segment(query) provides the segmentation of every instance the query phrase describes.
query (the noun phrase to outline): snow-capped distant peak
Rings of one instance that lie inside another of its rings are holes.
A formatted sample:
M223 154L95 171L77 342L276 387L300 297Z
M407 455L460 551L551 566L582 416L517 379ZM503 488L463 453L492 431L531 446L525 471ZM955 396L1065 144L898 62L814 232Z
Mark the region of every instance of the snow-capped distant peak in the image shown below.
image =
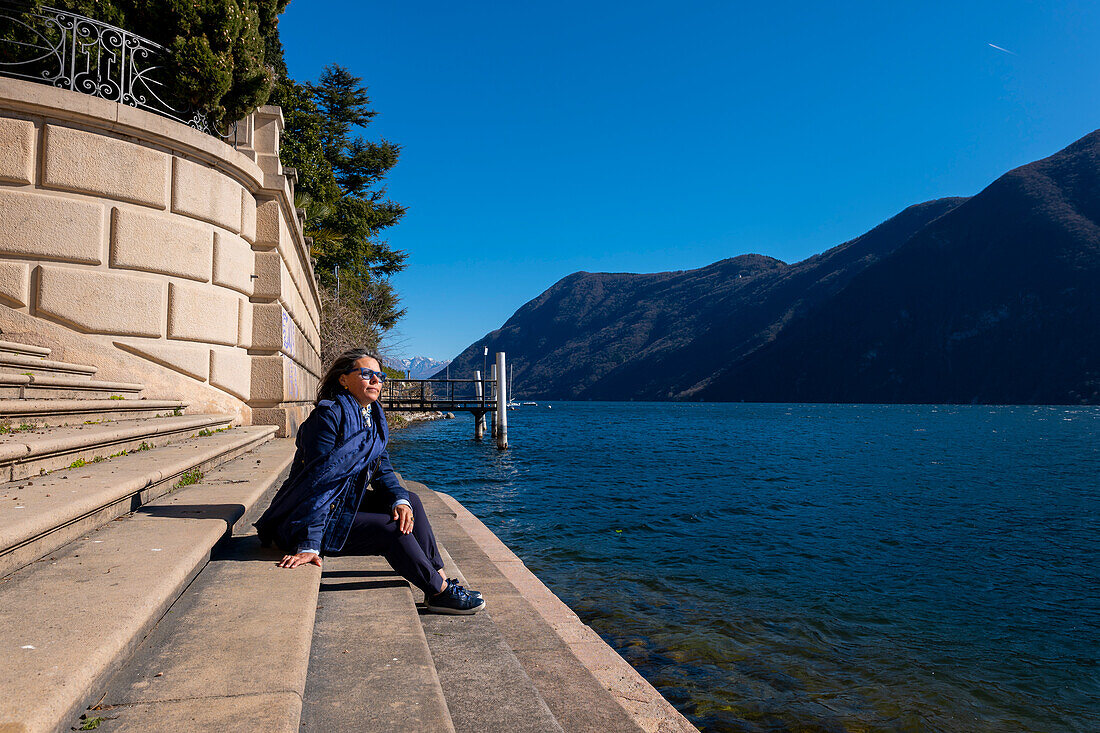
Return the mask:
M448 365L449 361L439 360L424 356L415 356L410 358L386 360L389 367L406 372L407 379L422 379L431 376Z

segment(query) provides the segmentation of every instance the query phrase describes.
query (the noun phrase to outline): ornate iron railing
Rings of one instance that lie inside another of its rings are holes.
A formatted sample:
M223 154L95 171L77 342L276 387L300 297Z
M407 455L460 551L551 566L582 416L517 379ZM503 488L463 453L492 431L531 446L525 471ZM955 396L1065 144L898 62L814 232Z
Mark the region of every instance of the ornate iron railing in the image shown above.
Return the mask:
M12 2L0 2L0 75L25 79L79 92L156 113L210 134L225 138L209 124L205 111L184 109L169 103L166 85L157 77L168 54L163 46L118 27L66 11L45 7L32 11L27 6Z

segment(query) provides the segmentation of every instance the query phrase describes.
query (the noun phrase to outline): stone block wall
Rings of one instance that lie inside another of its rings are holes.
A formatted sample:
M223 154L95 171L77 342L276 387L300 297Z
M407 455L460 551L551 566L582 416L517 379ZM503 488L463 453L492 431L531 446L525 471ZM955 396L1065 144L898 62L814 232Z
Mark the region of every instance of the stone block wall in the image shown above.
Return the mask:
M54 348L54 357L97 365L100 378L146 383L145 396L187 399L195 412L233 411L242 423L278 424L283 435L291 435L310 409L320 374L319 301L308 250L293 202L294 171L283 169L277 157L282 114L275 106L262 108L240 124L235 146L156 115L73 92L0 77L0 317L5 337Z

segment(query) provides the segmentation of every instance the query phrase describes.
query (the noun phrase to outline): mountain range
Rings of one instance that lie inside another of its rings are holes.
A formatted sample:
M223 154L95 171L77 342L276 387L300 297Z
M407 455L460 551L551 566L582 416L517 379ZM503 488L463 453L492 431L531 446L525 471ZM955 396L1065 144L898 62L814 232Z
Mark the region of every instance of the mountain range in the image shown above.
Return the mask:
M912 206L859 237L793 265L759 254L742 255L693 270L647 274L578 272L566 277L520 308L504 325L468 347L451 363L451 375L463 376L480 367L483 347L509 353L515 395L531 399L1050 404L1100 403L1100 131L1096 131L1050 157L1010 171L973 197L940 199Z
M415 356L410 358L396 359L386 358L386 366L406 373L406 378L413 379L424 379L437 372L446 368L450 362L423 356Z

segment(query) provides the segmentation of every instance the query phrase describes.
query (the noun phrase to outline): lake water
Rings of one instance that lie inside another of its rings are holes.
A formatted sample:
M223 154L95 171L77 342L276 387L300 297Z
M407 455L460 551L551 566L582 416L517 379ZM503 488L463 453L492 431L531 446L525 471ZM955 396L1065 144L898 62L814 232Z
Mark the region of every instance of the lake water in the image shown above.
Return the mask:
M562 403L510 411L510 451L474 442L471 416L415 426L391 436L391 453L398 471L454 496L484 521L551 588L698 727L712 731L1100 731L1100 408L1049 407Z

